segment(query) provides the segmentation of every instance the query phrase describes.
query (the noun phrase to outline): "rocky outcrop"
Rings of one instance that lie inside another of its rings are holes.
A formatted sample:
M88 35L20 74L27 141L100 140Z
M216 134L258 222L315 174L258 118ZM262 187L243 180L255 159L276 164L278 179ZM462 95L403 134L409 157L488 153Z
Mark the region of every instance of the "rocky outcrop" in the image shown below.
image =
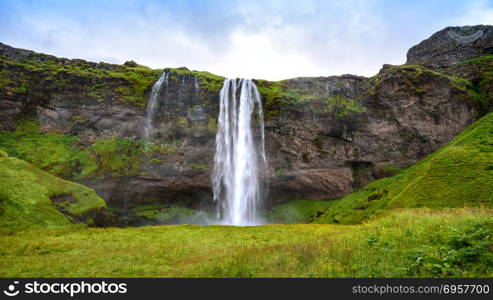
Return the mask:
M310 78L298 78L277 82L255 81L262 95L264 105L266 146L269 168L264 179L269 181L269 205L293 199L334 199L345 195L373 180L394 174L399 168L408 167L445 144L483 113L473 84L456 76L469 73L466 69L445 74L428 68L441 68L490 51L491 27L454 28L461 34L482 30L482 36L466 45L447 40L448 27L411 49L408 54L408 65L398 66L385 65L376 76L369 78L350 75ZM142 141L145 121L145 100L149 95L151 87L162 71L143 68L134 63L122 66L58 59L0 45L1 71L10 79L1 81L0 90L0 128L14 130L15 121L28 115L38 120L44 132L54 132L77 136L82 148L102 138L113 137ZM78 180L94 189L113 207L124 210L137 206L156 202L169 203L195 208L212 208L212 196L210 177L215 147L219 94L223 78L212 74L180 68L163 70L169 73L169 81L159 97L154 131L150 145L140 154L140 170L131 174L107 174ZM32 68L38 63L47 64L42 68Z
M407 54L407 60L406 64L417 64L425 66L429 68L436 69L449 67L453 65L471 58L477 57L482 55L493 54L493 26L485 25L479 25L475 26L448 27L435 33L429 38L410 48Z

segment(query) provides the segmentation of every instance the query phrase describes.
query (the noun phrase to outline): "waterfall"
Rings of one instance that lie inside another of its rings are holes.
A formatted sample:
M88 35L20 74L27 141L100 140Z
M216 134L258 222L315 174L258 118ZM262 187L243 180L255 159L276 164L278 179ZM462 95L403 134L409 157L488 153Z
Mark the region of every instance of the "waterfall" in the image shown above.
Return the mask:
M220 108L216 138L216 149L212 179L213 184L214 200L218 205L218 215L222 223L229 225L258 225L263 222L258 215L258 211L262 204L262 184L260 176L266 166L266 162L264 138L264 128L262 107L259 93L255 85L251 80L237 79L226 79L220 93ZM252 116L257 111L255 122L259 137L259 142L255 142L252 126Z
M194 78L194 84L195 98L198 99L199 97L200 86L197 79L197 75L195 75Z
M167 87L168 83L168 74L165 72L163 72L159 79L155 82L152 88L150 97L147 105L146 112L146 117L144 129L144 139L148 142L153 133L154 119L157 110L158 104L158 98L161 93L163 84Z

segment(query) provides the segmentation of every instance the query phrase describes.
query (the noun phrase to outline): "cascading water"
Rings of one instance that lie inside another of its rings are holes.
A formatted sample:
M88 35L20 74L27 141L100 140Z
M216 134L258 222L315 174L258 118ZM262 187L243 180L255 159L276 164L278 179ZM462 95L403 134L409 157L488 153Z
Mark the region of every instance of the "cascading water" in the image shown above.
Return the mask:
M214 165L214 170L212 176L214 199L218 204L218 215L222 223L229 225L258 225L263 222L258 215L258 211L262 203L262 189L261 174L266 166L263 114L260 95L255 85L251 80L237 79L226 79L220 93L220 108L216 138L216 149ZM255 143L252 127L252 116L257 111L255 122L260 141Z
M155 82L152 88L150 97L147 105L146 112L146 122L144 128L144 139L148 142L153 133L154 123L154 119L158 105L158 99L161 94L163 83L166 88L168 84L168 74L165 72L163 72L159 79Z

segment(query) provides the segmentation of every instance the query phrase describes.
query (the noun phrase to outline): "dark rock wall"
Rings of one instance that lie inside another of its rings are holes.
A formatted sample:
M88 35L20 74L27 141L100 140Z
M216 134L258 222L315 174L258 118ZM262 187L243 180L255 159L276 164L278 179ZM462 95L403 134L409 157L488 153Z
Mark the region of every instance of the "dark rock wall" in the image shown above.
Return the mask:
M407 60L406 64L418 64L435 69L448 67L471 58L493 53L493 26L485 25L475 25L477 26L448 27L435 33L429 38L410 48L407 54Z

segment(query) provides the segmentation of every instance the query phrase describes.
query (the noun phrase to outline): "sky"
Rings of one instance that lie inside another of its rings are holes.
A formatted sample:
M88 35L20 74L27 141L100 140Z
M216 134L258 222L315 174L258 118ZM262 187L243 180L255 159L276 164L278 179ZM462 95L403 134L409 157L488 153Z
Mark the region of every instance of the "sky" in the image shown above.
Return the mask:
M464 1L450 0L399 1L395 0L210 0L139 1L134 0L0 0L0 42L16 47L68 58L79 58L99 62L122 63L129 60L154 68L177 67L185 66L193 70L205 70L222 76L276 80L305 76L324 76L346 74L369 76L376 74L384 63L393 64L404 64L407 50L435 32L448 26L493 24L493 0Z

